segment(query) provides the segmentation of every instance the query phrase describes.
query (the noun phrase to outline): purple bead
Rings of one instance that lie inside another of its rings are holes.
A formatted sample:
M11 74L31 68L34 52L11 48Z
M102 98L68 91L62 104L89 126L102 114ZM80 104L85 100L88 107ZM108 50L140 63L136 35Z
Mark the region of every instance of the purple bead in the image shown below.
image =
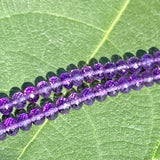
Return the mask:
M131 57L128 61L129 69L131 73L137 73L141 71L142 69L141 62L140 64L140 59L136 57Z
M71 107L76 110L82 109L81 108L83 104L81 101L80 103L81 97L78 93L71 93L69 97L68 98L71 104Z
M71 71L70 75L73 81L73 85L77 86L81 86L83 83L84 77L83 79L82 73L79 69L75 69Z
M44 113L46 118L48 118L50 120L55 120L58 116L58 109L55 104L51 103L48 103L44 105L43 110Z
M2 141L6 139L6 133L5 129L6 129L4 125L2 125L4 124L0 122L0 141Z
M153 58L150 54L145 54L141 57L141 61L142 67L146 70L150 69L148 70L150 70L154 67Z
M146 87L150 87L154 84L153 77L153 73L147 70L143 72L142 75L143 80L144 84Z
M23 109L26 105L26 98L22 92L17 92L13 94L12 98L12 102L16 109Z
M101 84L99 84L95 86L93 90L95 95L97 95L95 97L97 101L102 102L106 100L107 96L107 91L106 91L104 86Z
M40 125L43 124L44 120L45 122L45 117L43 111L42 113L41 109L37 108L33 109L32 109L29 114L29 116L31 119L32 123L36 125Z
M119 90L123 93L125 94L130 92L131 88L128 78L125 77L121 77L118 81Z
M155 68L155 70L154 68L152 72L153 74L153 78L154 82L157 82L155 83L160 84L160 68Z
M56 101L56 105L60 113L65 115L69 113L70 109L70 107L71 107L69 102L67 98L61 97Z
M126 75L129 71L129 67L126 61L122 59L121 59L117 61L116 65L117 69L117 73L121 76L122 76Z
M131 88L135 90L139 90L143 87L143 83L142 79L140 75L135 73L136 74L132 74L129 79L130 85L131 83Z
M87 88L83 90L81 95L82 99L82 102L87 105L91 105L95 102L95 98L94 93L91 88Z
M60 79L58 77L54 76L50 78L49 81L51 85L51 87L54 93L58 94L61 93L62 89L62 83Z
M13 136L17 135L18 131L19 131L19 127L16 120L13 118L7 118L4 123L5 128L6 126L6 131L8 135Z
M106 89L107 93L110 97L114 97L118 95L119 90L118 86L118 82L117 82L113 80L110 80L106 81L106 82L104 86Z
M82 73L84 77L84 80L88 83L92 83L94 81L94 77L93 74L94 74L93 70L90 66L86 66L82 68Z
M13 105L9 99L10 98L3 97L5 98L1 98L0 101L0 112L5 115L9 115L12 111L13 109Z
M104 66L100 63L96 63L98 64L94 64L93 68L94 72L94 77L99 80L102 80L104 77Z
M24 95L27 96L27 100L31 103L36 103L38 101L39 97L39 95L36 89L34 88L36 87L31 86L29 87L27 87L24 91Z
M154 53L154 63L159 66L160 66L160 51L158 51Z
M20 113L22 114L19 114L17 121L20 129L24 131L26 131L30 130L31 126L32 126L32 122L28 114L24 113Z
M71 89L73 86L73 82L69 74L67 73L62 73L60 76L60 78L64 87L67 89Z
M116 75L116 67L115 63L112 62L108 62L104 67L104 73L106 78L109 79L113 79Z
M50 96L51 92L51 88L49 83L45 81L40 81L37 85L37 90L38 92L42 97L47 98Z

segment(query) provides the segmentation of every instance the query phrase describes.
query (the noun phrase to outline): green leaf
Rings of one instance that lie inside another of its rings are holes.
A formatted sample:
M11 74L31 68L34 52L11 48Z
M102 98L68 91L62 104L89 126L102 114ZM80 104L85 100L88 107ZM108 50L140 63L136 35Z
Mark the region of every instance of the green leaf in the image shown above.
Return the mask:
M159 48L160 16L159 10L160 0L149 1L139 0L59 0L32 0L26 1L18 0L12 1L10 0L0 1L0 85L1 83L0 92L9 94L9 90L13 87L21 87L22 83L28 81L33 83L37 76L46 76L47 72L51 71L56 72L58 68L66 68L69 64L73 64L77 65L79 61L85 61L87 64L92 57L98 60L102 57L111 58L115 53L122 57L126 51L135 54L138 49L143 49L147 51L151 47L155 47ZM149 88L144 87L140 92L132 91L128 95L120 94L115 98L108 97L104 103L100 103L96 102L93 106L83 106L82 110L77 111L71 110L70 114L64 116L60 115L55 121L46 121L42 126L32 126L31 130L27 132L19 131L18 135L14 137L7 137L6 141L0 143L0 154L1 160L33 160L66 159L70 160L85 159L95 160L99 159L118 160L147 160L154 159L159 144L160 136L160 115L159 92L160 88L156 83L153 87Z

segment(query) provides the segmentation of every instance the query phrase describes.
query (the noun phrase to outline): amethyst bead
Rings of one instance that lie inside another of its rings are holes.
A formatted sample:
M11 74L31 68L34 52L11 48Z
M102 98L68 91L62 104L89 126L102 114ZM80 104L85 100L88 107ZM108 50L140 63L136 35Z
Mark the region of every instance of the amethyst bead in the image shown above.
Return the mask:
M45 104L43 108L43 113L46 115L44 116L50 120L55 120L58 116L58 109L55 104L51 103L46 103L48 104Z
M129 69L131 73L137 73L141 71L142 69L140 61L140 59L136 57L131 57L128 61Z
M131 88L135 90L139 90L143 87L143 83L142 79L140 75L135 73L136 74L132 74L129 79L131 86Z
M94 73L93 70L90 66L86 66L82 68L82 72L84 79L87 83L92 83L94 80L94 75L93 77Z
M141 58L141 62L142 66L145 70L149 70L147 69L151 70L153 67L154 66L153 59L152 55L148 54L144 54Z
M121 77L118 81L119 90L123 93L125 94L130 92L131 88L128 78L125 77Z
M126 61L122 59L121 59L117 61L116 65L117 69L117 73L121 76L122 76L126 75L129 71L129 67Z
M159 66L160 66L160 51L158 51L154 53L154 63Z
M100 63L96 63L98 64L94 64L93 68L94 72L94 77L99 80L102 80L104 77L104 66Z
M50 78L49 81L51 85L51 87L54 93L58 94L61 93L62 89L62 83L60 79L58 77L54 76Z
M153 76L154 80L153 78L154 82L157 82L155 83L160 84L160 68L155 68L154 70L153 68L152 74L153 72Z
M73 82L69 74L67 73L62 73L60 76L60 78L64 87L67 89L71 89L73 86Z
M142 75L143 80L144 84L146 87L150 87L154 84L153 77L153 73L147 70L143 72Z
M116 75L116 67L115 63L111 62L108 62L104 67L104 74L107 79L113 79Z
M9 115L12 111L13 109L13 105L10 100L9 98L3 97L5 98L1 98L0 101L0 112L5 115Z
M6 134L5 127L2 122L1 124L0 122L0 141L2 141L6 139Z

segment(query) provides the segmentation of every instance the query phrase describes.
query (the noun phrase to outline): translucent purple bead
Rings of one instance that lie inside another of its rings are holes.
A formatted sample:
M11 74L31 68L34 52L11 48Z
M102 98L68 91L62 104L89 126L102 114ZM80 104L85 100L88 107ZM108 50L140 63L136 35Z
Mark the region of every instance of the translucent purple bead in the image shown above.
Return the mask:
M95 102L95 98L94 93L91 88L87 88L83 90L81 95L83 103L87 105L91 105Z
M160 51L158 51L154 53L154 63L159 66L160 66Z
M131 86L131 88L135 90L139 90L143 87L143 83L142 78L140 75L135 73L136 74L132 74L129 79Z
M51 85L51 87L54 93L58 94L61 93L62 89L62 83L60 79L58 77L54 76L50 78L49 81Z
M13 109L13 105L10 100L9 98L3 97L5 98L1 98L0 101L0 112L5 115L9 115L12 111Z
M41 109L37 108L33 109L32 109L29 114L29 116L31 119L32 123L36 125L40 125L43 124L44 120L45 122L45 118L44 114Z
M17 135L18 131L19 131L19 127L17 121L13 118L7 118L4 123L5 128L6 126L6 131L8 135L13 136Z
M4 124L0 122L0 141L2 141L6 139L6 130L4 129L6 129L4 125L2 125Z
M142 75L143 80L144 84L146 87L150 87L154 84L153 77L153 73L147 70L143 72Z
M119 90L123 93L125 94L130 92L131 88L131 86L127 77L121 77L118 81Z
M86 66L82 68L82 73L84 77L84 80L88 83L92 83L94 80L94 75L93 77L94 73L93 70L90 66Z
M73 81L73 85L77 86L81 86L83 83L84 77L83 79L82 73L79 69L75 69L71 71L70 75Z
M21 92L17 92L13 94L12 99L13 105L14 105L16 109L23 109L26 105L26 99L25 95Z
M104 66L100 63L96 63L98 64L94 64L93 68L94 72L94 77L99 80L102 80L104 77Z
M73 86L73 82L69 74L67 73L62 73L60 76L60 78L64 87L67 89L71 89Z
M107 79L113 79L116 75L116 67L115 63L111 62L108 62L104 67L104 74Z
M126 75L129 71L129 67L126 61L122 59L121 59L117 61L116 65L117 69L117 73L121 76L122 76Z
M30 130L31 126L32 126L32 122L28 114L24 113L22 113L18 116L17 120L19 127L21 130L26 131Z
M140 64L140 59L136 57L131 57L128 61L129 69L131 73L137 73L141 71L142 69L141 62Z
M27 98L27 100L31 103L36 103L38 101L39 97L39 95L36 89L34 88L36 87L31 86L29 87L28 87L24 90L24 94Z
M51 103L46 103L48 104L45 104L43 108L43 113L46 115L44 116L50 120L55 120L58 116L58 109L55 104Z
M154 82L157 82L155 83L160 84L160 68L155 68L155 70L154 68L152 72L153 76L154 80L153 78Z
M145 70L149 70L147 69L151 70L153 67L154 66L153 59L152 55L148 54L144 54L141 58L141 62L142 66Z

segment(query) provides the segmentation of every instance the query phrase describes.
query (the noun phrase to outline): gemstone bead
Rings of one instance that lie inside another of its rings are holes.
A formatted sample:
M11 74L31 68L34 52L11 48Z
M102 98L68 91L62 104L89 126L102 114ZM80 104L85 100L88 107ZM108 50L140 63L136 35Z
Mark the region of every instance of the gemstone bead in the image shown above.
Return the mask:
M13 105L10 100L9 98L3 97L5 98L1 98L0 101L0 112L5 115L9 115L12 111L13 109Z
M26 99L25 95L21 92L17 92L13 94L12 98L12 102L16 109L23 109L26 105Z
M153 67L154 66L153 59L152 55L148 54L144 54L141 58L141 62L142 66L145 70L149 70L147 69L151 70Z
M108 62L104 67L104 74L107 79L113 79L116 75L116 67L115 63L111 62Z
M122 76L126 75L129 71L129 67L126 61L122 59L121 59L117 61L116 65L117 69L117 73L121 76Z
M24 131L26 131L30 130L31 126L32 126L32 122L28 114L24 113L23 113L19 114L19 115L17 119L18 124L20 129Z
M83 79L82 73L79 69L75 69L71 71L70 75L73 81L73 85L77 86L81 86L83 83L84 77Z
M4 123L5 128L6 126L6 131L8 135L13 136L17 135L18 131L19 131L19 127L16 120L13 118L7 118Z
M41 109L37 108L33 109L32 109L29 114L29 116L31 119L32 123L36 125L40 125L43 124L44 120L45 122L45 118L44 114Z
M159 66L160 66L160 51L156 51L158 52L155 52L153 58L154 56L154 63Z
M84 80L88 83L92 83L94 81L94 77L93 74L94 74L93 70L90 66L86 66L82 68L82 73L84 77Z
M46 115L44 116L50 120L55 120L58 116L58 109L55 104L51 103L46 103L48 104L45 104L43 108L43 113Z
M95 98L94 93L91 88L85 88L82 92L81 96L82 98L83 103L87 105L91 105L95 102Z
M6 139L6 135L5 126L4 127L3 123L0 122L0 141L2 141Z
M123 93L125 94L130 92L131 88L128 78L125 77L121 77L118 81L119 90Z
M136 57L131 57L128 61L129 69L131 73L137 73L141 71L142 69L141 62L140 64L140 59Z
M71 93L69 97L68 98L71 104L71 107L76 110L82 109L81 108L83 104L81 101L80 103L81 97L78 93Z
M67 73L62 73L60 76L60 78L64 87L67 89L71 89L73 86L73 82L69 74Z
M155 68L154 70L153 68L152 74L153 72L153 76L154 80L153 78L154 82L157 82L155 83L160 84L160 68Z
M140 90L143 86L143 82L141 76L138 74L135 73L131 75L129 79L130 85L131 83L131 88L135 90Z
M144 84L146 87L150 87L154 84L153 77L153 73L147 70L143 72L142 75L143 80Z
M24 90L24 94L27 98L27 100L31 103L36 103L38 101L39 97L39 95L36 89L34 88L36 87L31 86L29 87L28 87Z
M94 63L93 69L94 73L94 77L99 80L102 80L104 77L104 66L100 63L96 63L95 65Z
M51 87L54 93L58 94L61 93L62 89L62 83L60 79L58 77L54 76L50 78L49 81L51 85Z

